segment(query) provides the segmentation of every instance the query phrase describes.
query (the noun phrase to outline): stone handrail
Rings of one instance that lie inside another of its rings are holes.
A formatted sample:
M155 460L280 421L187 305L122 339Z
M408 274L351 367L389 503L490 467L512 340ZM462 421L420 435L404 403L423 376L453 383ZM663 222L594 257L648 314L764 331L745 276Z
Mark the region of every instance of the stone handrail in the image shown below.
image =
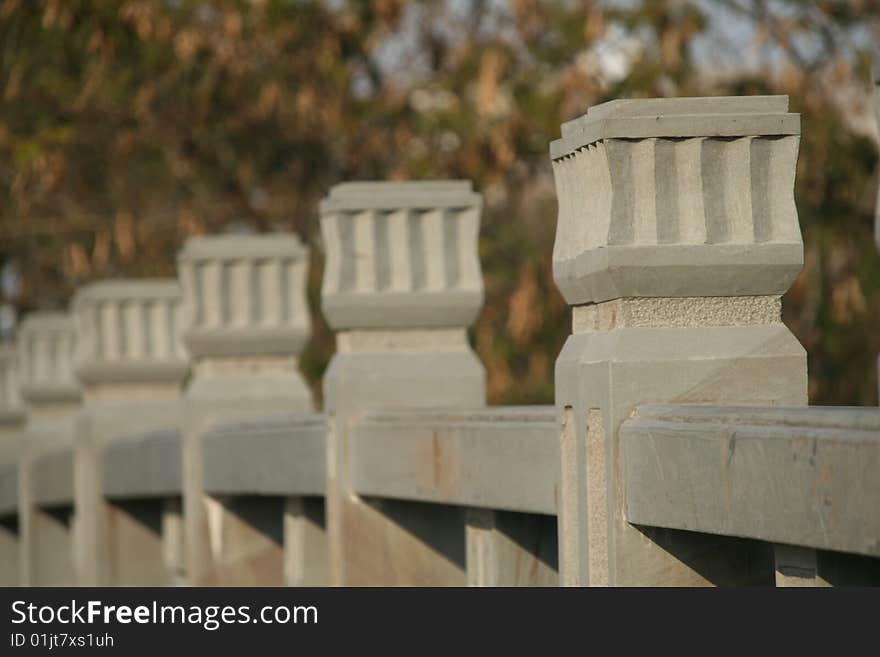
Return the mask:
M875 476L880 466L880 409L831 407L779 408L663 405L638 407L633 417L622 424L621 433L626 519L630 523L757 539L777 543L880 557L880 480Z
M536 407L477 408L472 410L376 412L369 414L354 425L352 477L354 489L361 495L550 515L555 515L559 472L558 429L554 407Z
M127 437L105 448L102 460L102 493L107 498L117 500L163 498L181 495L182 487L181 458L181 437L178 429L150 431L144 434Z
M325 491L325 451L326 417L316 414L288 414L220 424L204 434L205 489L208 493L225 495L307 495L324 497Z
M46 508L65 507L73 505L74 496L74 451L70 448L61 448L39 456L32 461L29 475L30 483L30 497L33 504Z

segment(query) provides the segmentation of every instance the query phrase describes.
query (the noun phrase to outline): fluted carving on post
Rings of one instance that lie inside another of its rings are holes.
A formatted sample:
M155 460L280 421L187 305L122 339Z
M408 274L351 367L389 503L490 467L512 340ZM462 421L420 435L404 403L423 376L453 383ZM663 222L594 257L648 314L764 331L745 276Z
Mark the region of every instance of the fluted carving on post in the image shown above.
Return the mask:
M559 214L553 258L555 279L570 305L634 296L651 297L772 294L785 292L803 266L802 243L793 194L799 139L799 116L788 112L788 97L668 99L644 101L613 101L591 109L586 115L563 125L561 138L550 146L559 203Z
M73 310L78 336L74 364L77 376L86 385L133 382L182 382L187 370L187 357L181 341L181 296L178 282L174 280L122 280L96 282L78 290L73 303Z
M255 236L230 235L192 238L187 241L178 259L180 279L184 291L185 325L184 340L193 357L234 355L295 354L301 351L309 334L310 318L304 293L308 260L308 253L294 234Z
M321 204L321 227L327 253L326 268L322 288L322 308L333 328L372 328L466 326L473 321L483 302L483 286L477 246L482 200L468 181L439 181L434 182L372 183L346 183L335 186Z
M18 348L20 371L20 394L27 403L78 401L80 397L79 385L74 375L73 361L76 339L74 322L70 316L64 313L46 312L38 312L27 316L22 322L18 337Z
M573 310L573 329L556 362L555 388L561 440L561 473L559 531L561 583L569 585L744 583L761 579L752 569L766 556L755 553L738 562L745 547L708 539L669 535L648 529L638 531L626 522L620 490L619 426L638 404L674 402L802 405L807 403L805 351L781 321L781 298L803 266L803 248L793 194L800 131L798 114L789 113L787 97L775 97L621 100L600 105L562 127L562 137L550 146L559 207L553 266L555 281Z

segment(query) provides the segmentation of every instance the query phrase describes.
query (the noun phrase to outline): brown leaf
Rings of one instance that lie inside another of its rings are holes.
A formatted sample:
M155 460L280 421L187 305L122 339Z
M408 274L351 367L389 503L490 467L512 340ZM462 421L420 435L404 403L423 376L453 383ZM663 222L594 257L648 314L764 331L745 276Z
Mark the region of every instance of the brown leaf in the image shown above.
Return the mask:
M135 252L134 217L129 211L121 211L117 213L113 226L114 236L118 252L123 259L128 260L134 256Z
M536 306L538 294L538 285L535 269L529 262L520 268L519 280L517 288L511 296L509 301L507 329L513 340L520 345L526 344L533 336L539 324L540 320Z

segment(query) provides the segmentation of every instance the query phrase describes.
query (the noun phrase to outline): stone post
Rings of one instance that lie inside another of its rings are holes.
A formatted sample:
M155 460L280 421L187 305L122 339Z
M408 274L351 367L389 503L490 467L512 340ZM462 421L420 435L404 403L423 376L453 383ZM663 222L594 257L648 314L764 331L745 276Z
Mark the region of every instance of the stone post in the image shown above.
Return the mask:
M301 513L304 501L254 497L220 499L204 493L202 439L204 432L217 422L282 412L312 410L312 396L299 371L298 358L310 333L310 318L305 295L308 252L292 233L254 236L233 235L189 238L178 259L186 313L184 339L192 359L193 375L187 390L183 438L183 462L186 568L190 584L260 585L283 584L285 572L303 572L292 565L300 555L284 554L280 536L297 534L295 524L306 522L316 514ZM295 549L295 540L288 548Z
M20 550L18 508L18 484L20 455L23 447L22 430L25 417L19 392L16 354L14 348L7 346L0 346L0 586L14 586L19 584L20 573L19 554Z
M19 503L21 584L28 586L62 586L75 584L73 545L74 518L72 500L73 459L72 450L76 418L80 405L80 391L72 370L75 335L73 320L65 313L38 312L25 317L20 327L17 340L21 395L27 410L21 466L19 473ZM48 474L32 479L36 467L41 472ZM47 494L43 489L50 486L54 494Z
M878 145L880 145L880 65L876 65L873 71L874 97L874 103L875 115L878 133ZM875 243L880 250L880 182L878 182L877 199L875 205ZM878 356L878 361L877 365L878 371L878 403L880 403L880 356Z
M337 332L337 351L324 378L325 408L328 418L327 455L327 512L331 583L338 585L436 585L465 583L464 510L451 507L362 498L354 492L351 481L352 439L357 420L370 410L395 408L483 406L485 402L485 372L468 343L466 328L475 318L483 302L483 287L477 249L481 199L466 181L391 183L348 183L335 186L321 204L321 227L327 255L322 291L322 306L329 323Z
M181 389L189 368L180 337L181 293L176 279L100 281L81 288L74 297L73 312L77 330L77 347L74 358L74 369L82 385L84 406L78 419L74 485L77 523L76 546L78 582L88 586L130 585L157 586L175 582L175 563L166 563L161 527L163 515L172 509L179 515L179 499L118 500L110 502L103 496L102 465L106 447L150 431L179 427Z
M765 545L705 535L634 526L624 518L618 430L636 406L646 403L685 403L803 405L807 403L806 354L781 320L781 297L802 268L803 250L793 192L800 129L799 115L789 113L786 96L628 100L611 101L562 126L562 136L550 148L560 210L553 259L555 281L573 311L573 329L557 360L555 386L561 433L561 496L559 534L561 581L564 585L687 585L765 581L773 570L773 558Z
M880 140L880 66L876 66L873 73L874 99L874 104L875 116L878 132L878 140ZM875 206L875 242L880 249L880 184L878 184L877 200Z

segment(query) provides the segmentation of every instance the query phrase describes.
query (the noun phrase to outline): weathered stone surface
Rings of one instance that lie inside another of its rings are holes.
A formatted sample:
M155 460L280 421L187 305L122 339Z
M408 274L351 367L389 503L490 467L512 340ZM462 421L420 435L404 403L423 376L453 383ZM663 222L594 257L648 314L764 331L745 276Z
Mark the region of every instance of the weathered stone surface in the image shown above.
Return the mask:
M326 417L315 414L284 414L219 425L207 432L203 439L205 476L204 487L208 493L223 495L278 495L323 496L325 492L325 451Z
M369 182L336 184L321 204L321 228L327 251L327 259L322 288L322 310L334 329L466 326L474 320L483 302L483 288L477 245L482 200L468 181L430 181L426 182Z
M475 508L469 508L466 514L467 574L468 586L558 586L558 555L556 518L552 516L527 514Z
M591 109L588 114L563 127L563 138L552 145L551 154L560 207L553 261L555 281L570 305L628 297L746 296L784 293L803 266L802 244L793 194L799 139L799 114L787 114L787 97L711 98L613 101Z
M182 494L181 460L182 454L182 441L179 429L167 429L128 437L114 442L105 448L102 461L102 492L105 497L116 500L177 497Z
M787 98L632 100L599 107L566 128L551 152L560 207L554 255L554 278L574 311L573 331L557 359L555 383L561 446L559 537L561 582L566 585L682 585L759 582L772 570L772 554L760 545L721 537L633 527L625 520L619 428L637 406L647 403L736 403L750 405L806 405L806 357L803 349L780 320L779 298L802 267L802 245L792 193L798 142L798 117L787 113Z
M30 500L33 504L47 508L73 505L74 493L74 450L69 447L62 447L44 453L33 458L30 465Z
M338 334L337 351L324 378L326 411L328 418L327 518L331 553L331 583L351 585L461 585L465 582L463 553L459 562L447 548L464 544L464 517L459 511L438 505L418 505L357 496L351 478L354 469L352 440L356 423L366 411L398 408L475 407L485 400L485 372L467 342L466 331L462 328L409 331L354 331Z
M880 556L880 483L874 473L880 468L880 410L860 408L752 408L701 406L643 406L621 426L622 456L627 521L638 524L758 539L775 543L876 556Z
M466 410L453 409L370 413L354 426L352 484L355 491L364 496L405 499L539 514L556 515L559 467L558 431L554 406L542 407L512 407Z

